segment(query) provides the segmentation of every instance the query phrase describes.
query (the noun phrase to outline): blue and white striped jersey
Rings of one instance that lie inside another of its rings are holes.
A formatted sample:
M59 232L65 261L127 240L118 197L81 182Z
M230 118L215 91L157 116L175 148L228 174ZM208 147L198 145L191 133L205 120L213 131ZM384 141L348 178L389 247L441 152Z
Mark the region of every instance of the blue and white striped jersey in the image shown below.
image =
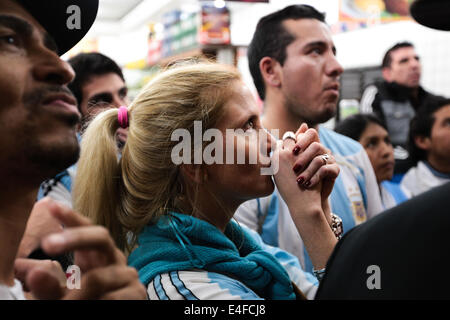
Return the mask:
M240 281L225 274L221 274L198 269L186 270L174 271L157 275L147 286L148 296L152 300L262 300L253 290L245 285ZM264 250L274 255L283 266L287 272L291 280L305 295L309 299L313 299L316 293L318 286L318 280L311 274L303 271L296 257L278 248L272 247L264 244L258 233L248 230L252 237L262 246Z
M193 270L191 271L175 271L158 275L148 284L148 295L151 300L261 300L261 298L253 291L247 287L241 282L221 274L200 270Z
M40 187L37 198L38 201L45 197L49 197L54 200L60 202L70 208L72 208L72 197L71 193L72 187L72 181L74 181L76 173L76 164L60 173L54 177L43 182Z
M406 195L401 188L399 183L395 183L387 180L386 181L382 181L379 185L382 202L385 210L389 209L396 206L401 203L408 200Z

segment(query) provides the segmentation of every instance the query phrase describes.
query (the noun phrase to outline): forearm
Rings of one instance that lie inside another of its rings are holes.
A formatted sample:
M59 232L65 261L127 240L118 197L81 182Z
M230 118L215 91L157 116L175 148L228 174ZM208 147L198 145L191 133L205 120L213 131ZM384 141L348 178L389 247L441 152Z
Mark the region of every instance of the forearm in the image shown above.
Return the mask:
M300 235L304 243L304 245L311 259L314 269L318 270L324 268L337 242L336 237L331 229L322 209L318 208L314 209L310 208L306 210L310 211L306 215L305 212L299 213L298 210L305 210L305 208L293 208L295 209L290 209L293 220Z
M328 222L328 225L331 225L332 221L331 214L331 210L329 200L327 197L326 199L322 200L322 207L324 214L325 217L327 222Z

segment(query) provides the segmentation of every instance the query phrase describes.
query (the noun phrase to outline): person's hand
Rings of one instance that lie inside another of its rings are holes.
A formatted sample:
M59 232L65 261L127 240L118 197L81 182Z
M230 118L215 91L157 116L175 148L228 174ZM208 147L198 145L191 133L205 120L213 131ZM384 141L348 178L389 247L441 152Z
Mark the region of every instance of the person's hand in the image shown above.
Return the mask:
M15 276L23 285L26 298L30 300L37 299L58 299L63 296L67 280L66 275L58 261L17 258L14 265ZM33 295L31 292L31 287L33 290Z
M81 270L80 289L61 289L60 282L50 271L34 268L29 268L25 284L32 294L38 298L48 298L46 293L54 290L58 292L49 299L147 299L146 288L140 283L136 269L126 266L126 259L124 255L115 245L108 231L104 227L92 225L89 219L79 215L70 209L52 201L48 207L52 216L66 228L61 232L50 235L43 239L41 247L48 255L57 255L67 252L74 251L75 263Z
M94 268L107 266L111 264L126 264L126 259L122 252L116 248L114 242L106 228L98 225L93 225L89 219L76 213L71 209L55 202L52 202L53 207L50 214L58 221L66 227L62 232L52 234L42 240L41 247L47 254L54 256L62 254L66 252L74 252L74 263L84 272L88 271Z
M59 221L52 216L49 209L53 200L47 197L35 203L27 223L26 229L19 248L17 258L27 258L34 250L38 248L42 239L49 234L57 232L61 232L63 228Z
M277 142L277 146L274 152L273 157L279 161L279 168L277 172L274 176L274 180L279 192L285 201L291 213L296 212L298 208L303 208L308 210L302 210L302 214L309 212L313 215L322 213L321 196L321 182L309 186L309 188L305 188L303 183L300 183L296 174L293 169L293 165L297 157L292 152L294 145L294 141L291 139L285 139L285 140Z
M293 166L293 170L297 175L297 180L306 188L315 186L319 181L322 182L322 202L323 206L328 206L328 202L327 200L333 189L335 181L340 171L340 170L330 150L321 144L317 130L307 128L309 127L304 122L298 130L296 134L296 141L293 150L294 155L298 155ZM309 164L309 167L305 167Z
M288 207L292 218L305 244L307 250L316 269L323 268L337 241L330 227L331 218L328 200L333 184L339 172L339 168L329 150L320 144L317 131L309 128L303 124L297 132L295 141L291 138L287 138L282 141L278 141L276 149L273 156L279 161L279 170L274 176L275 182L280 193Z
M298 196L298 188L295 188L294 180L301 190L320 190L321 198L321 206L327 215L327 221L331 220L329 213L328 198L333 188L335 180L339 173L339 169L329 149L321 145L317 131L313 129L309 129L307 125L303 124L296 133L296 141L290 138L280 141L275 154L280 161L278 174L275 175L275 181L288 206L290 202L296 208L301 202ZM317 205L316 201L313 205Z

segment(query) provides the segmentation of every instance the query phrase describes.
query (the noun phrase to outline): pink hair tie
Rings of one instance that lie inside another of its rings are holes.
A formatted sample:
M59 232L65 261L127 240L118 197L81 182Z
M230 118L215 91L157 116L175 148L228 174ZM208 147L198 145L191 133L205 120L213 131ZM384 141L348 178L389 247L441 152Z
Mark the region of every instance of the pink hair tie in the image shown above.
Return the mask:
M128 128L129 125L128 120L128 111L127 107L123 106L121 106L118 110L118 118L119 126L122 128Z

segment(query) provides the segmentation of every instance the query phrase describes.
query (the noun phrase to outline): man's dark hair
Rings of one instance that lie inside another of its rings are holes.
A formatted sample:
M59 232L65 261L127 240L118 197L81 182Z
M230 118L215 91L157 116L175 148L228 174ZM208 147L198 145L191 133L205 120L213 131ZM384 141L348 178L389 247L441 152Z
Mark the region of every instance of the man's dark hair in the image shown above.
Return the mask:
M435 97L430 98L417 110L416 114L410 123L408 146L411 160L416 164L419 161L427 159L427 152L417 146L415 142L415 138L420 136L425 137L430 137L431 133L435 120L434 113L440 109L445 106L450 105L450 99L442 97L435 96Z
M414 48L414 46L411 42L403 41L405 42L401 42L397 43L389 49L386 52L383 58L382 63L382 68L388 68L390 67L392 62L392 58L391 53L401 48L406 48L410 47Z
M85 84L90 81L93 76L101 76L110 73L116 73L125 83L125 80L121 68L117 64L117 63L108 57L100 53L81 53L68 60L68 62L74 70L76 75L73 81L68 86L75 96L78 102L78 106L80 113L81 103L83 98L82 93L82 89Z
M259 68L259 64L262 58L269 57L276 59L282 66L286 58L286 47L295 40L295 36L288 32L281 23L288 19L316 19L325 23L325 15L321 13L311 6L307 5L292 5L270 14L260 19L258 23L252 40L248 48L248 52L249 68L256 88L261 99L265 100L265 85Z
M382 127L387 131L386 125L374 114L356 114L348 117L343 120L336 125L335 130L337 132L358 141L365 130L369 124L373 123L378 125Z

